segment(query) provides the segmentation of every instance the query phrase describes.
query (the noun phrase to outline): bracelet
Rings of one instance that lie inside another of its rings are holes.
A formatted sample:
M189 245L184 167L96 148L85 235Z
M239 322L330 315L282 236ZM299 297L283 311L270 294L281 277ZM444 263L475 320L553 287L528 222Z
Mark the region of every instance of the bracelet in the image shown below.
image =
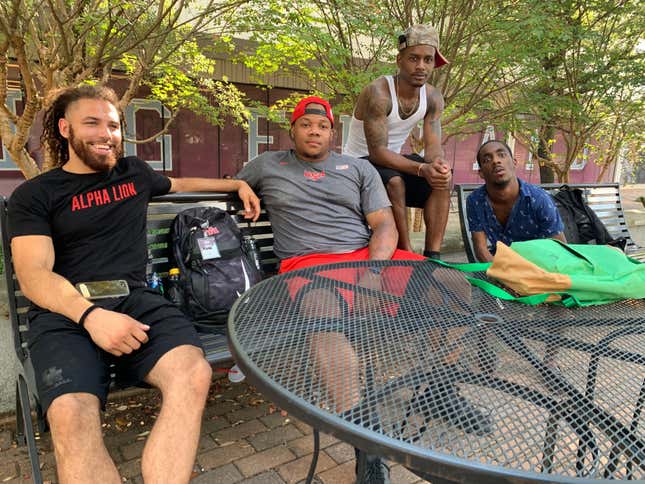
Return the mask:
M421 176L420 173L421 169L425 163L419 163L417 170L417 174L415 174L419 177Z
M96 305L92 305L85 310L81 316L78 322L78 325L83 328L84 328L85 321L89 314L96 309L99 309L100 307Z

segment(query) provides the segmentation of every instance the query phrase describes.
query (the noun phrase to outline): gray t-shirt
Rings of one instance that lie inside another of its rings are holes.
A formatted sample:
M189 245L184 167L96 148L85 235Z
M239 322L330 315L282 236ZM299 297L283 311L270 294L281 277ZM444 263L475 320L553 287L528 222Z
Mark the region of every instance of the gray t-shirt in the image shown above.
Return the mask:
M358 159L331 152L329 158L319 162L303 162L291 151L266 152L251 161L235 176L249 184L263 200L268 212L274 232L274 252L281 259L315 253L344 253L360 249L368 245L371 234L365 215L391 205L381 179L374 167L366 159Z

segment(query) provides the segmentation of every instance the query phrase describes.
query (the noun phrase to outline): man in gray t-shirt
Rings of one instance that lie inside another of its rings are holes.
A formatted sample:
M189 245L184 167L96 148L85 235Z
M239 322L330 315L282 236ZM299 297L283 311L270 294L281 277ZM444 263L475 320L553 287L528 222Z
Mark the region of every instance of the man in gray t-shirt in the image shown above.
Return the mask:
M280 272L313 265L351 260L424 259L420 255L396 249L398 236L386 191L376 169L366 160L346 156L330 151L333 134L333 116L329 103L321 98L309 97L302 100L293 112L290 136L294 142L294 149L287 151L267 152L250 161L236 177L246 181L265 202L274 233L274 251L281 260Z
M375 168L366 160L340 155L330 151L333 135L333 115L329 103L321 98L307 97L294 108L290 136L294 143L294 150L264 153L247 164L237 176L253 187L264 202L274 231L274 251L281 261L280 272L321 264L355 260L424 259L421 255L397 249L398 234L385 188ZM360 394L349 394L349 389L356 389L360 374L358 359L352 345L342 333L322 332L311 336L312 362L338 412L351 412L360 402ZM300 278L288 282L291 293L301 292L299 311L310 316L339 317L341 311L337 300ZM343 281L348 276L361 286L377 289L382 285L378 269L373 271L363 268L343 270ZM381 475L380 479L368 479L371 484L389 483L389 470L377 456L367 456L369 475ZM332 362L328 357L330 348L334 348L335 357ZM360 296L355 295L354 307L361 306ZM318 304L323 299L330 304Z
M315 253L346 253L367 247L372 233L366 223L366 215L390 207L390 203L377 171L367 160L353 158L329 152L327 158L318 162L303 161L293 150L264 153L247 164L237 176L256 188L268 209L275 237L274 251L279 258L283 259Z
M247 164L236 177L248 183L264 201L274 231L274 251L281 261L280 272L329 263L359 260L424 259L421 255L397 249L398 234L386 191L376 169L366 160L340 155L330 151L334 120L329 102L317 97L309 97L301 100L292 113L290 135L294 143L294 150L264 153ZM357 356L351 344L344 334L325 331L310 336L312 364L327 390L336 411L352 417L358 412L361 395L352 392L359 388L360 370ZM331 318L341 317L342 310L335 296L302 278L285 281L292 296L300 302L299 311L307 316ZM408 280L412 267L394 267L383 269L362 267L354 269L339 269L338 279L371 289L383 290L401 296L406 287L391 288L388 279ZM367 456L366 482L370 484L389 484L389 469L377 456ZM470 419L479 418L478 410L472 408L453 386L436 393L452 401L453 408ZM372 309L369 296L356 294L347 296L353 299L353 313ZM473 425L468 426L455 417L455 422L467 431L472 431ZM443 269L436 269L435 277L440 280ZM399 270L396 276L390 277L389 269ZM333 347L334 358L328 358ZM470 287L464 283L469 297ZM447 415L455 412L442 411Z

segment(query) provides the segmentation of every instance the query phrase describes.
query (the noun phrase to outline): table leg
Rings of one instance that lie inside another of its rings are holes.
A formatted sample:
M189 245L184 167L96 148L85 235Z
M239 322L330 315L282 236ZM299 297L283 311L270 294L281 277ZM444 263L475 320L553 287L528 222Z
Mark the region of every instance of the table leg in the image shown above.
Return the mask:
M357 452L356 475L356 484L367 484L365 479L365 475L367 470L367 452Z
M312 461L310 467L306 480L306 484L311 484L314 477L319 455L320 447L320 441L319 432L316 428L313 431L314 444L314 448L312 457Z

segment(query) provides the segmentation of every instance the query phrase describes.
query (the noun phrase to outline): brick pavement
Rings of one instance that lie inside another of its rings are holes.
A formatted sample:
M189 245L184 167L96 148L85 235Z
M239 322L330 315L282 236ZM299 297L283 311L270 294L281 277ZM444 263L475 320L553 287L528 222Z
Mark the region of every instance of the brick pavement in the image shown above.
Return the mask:
M214 379L203 421L202 434L192 483L208 483L281 484L302 482L307 475L313 450L312 428L278 409L246 383L234 384L222 377ZM143 483L140 473L141 450L159 407L159 394L153 390L117 394L109 401L104 424L106 444L122 475L124 483ZM316 474L317 482L324 484L349 484L355 482L353 447L329 435L321 434L321 449ZM13 429L6 423L4 428L0 427L0 482L14 484L31 482L28 454L25 447L17 448L12 441ZM43 478L52 483L56 482L54 459L49 434L44 434L38 440ZM392 483L418 483L425 482L398 464L391 464Z

